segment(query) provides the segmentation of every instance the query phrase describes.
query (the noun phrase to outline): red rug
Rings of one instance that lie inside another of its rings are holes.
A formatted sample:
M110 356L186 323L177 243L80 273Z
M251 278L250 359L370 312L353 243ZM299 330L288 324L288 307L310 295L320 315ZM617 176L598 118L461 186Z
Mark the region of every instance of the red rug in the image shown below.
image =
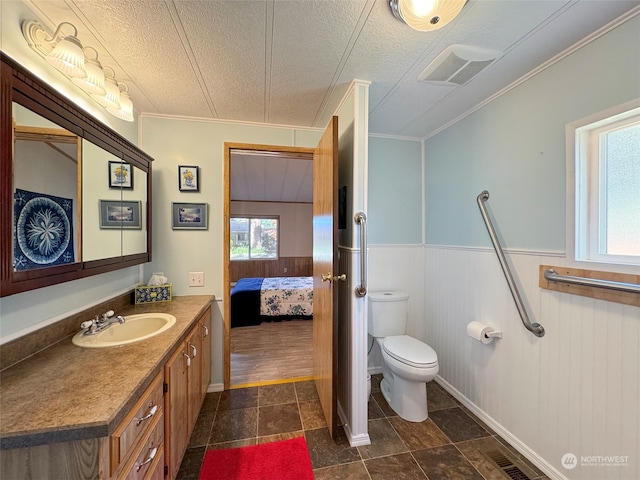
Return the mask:
M305 440L303 436L292 439L238 448L219 450L210 450L206 452L198 480L314 480L312 467Z

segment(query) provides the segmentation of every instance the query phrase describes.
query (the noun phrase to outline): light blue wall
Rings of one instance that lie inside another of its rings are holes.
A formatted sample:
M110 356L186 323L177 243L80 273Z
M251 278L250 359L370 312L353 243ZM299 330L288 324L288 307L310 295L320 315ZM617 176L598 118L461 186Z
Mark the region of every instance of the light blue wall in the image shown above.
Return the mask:
M503 245L509 248L543 251L565 251L565 124L640 96L640 18L636 17L555 64L439 134L425 141L426 237L427 244L474 246L490 246L490 241L476 204L476 196L486 188L491 195L487 205Z
M421 142L412 140L369 137L368 190L368 231L370 244L422 244L422 175Z

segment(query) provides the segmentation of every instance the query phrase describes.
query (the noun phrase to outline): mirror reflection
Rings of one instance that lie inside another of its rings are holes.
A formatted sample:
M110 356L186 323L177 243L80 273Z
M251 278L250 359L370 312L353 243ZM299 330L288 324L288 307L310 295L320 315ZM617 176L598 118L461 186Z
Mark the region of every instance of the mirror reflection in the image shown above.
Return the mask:
M147 173L138 167L132 166L132 172L134 181L132 189L122 189L123 210L127 213L131 212L130 219L132 223L128 226L123 223L122 238L122 255L128 255L144 253L147 251L146 210L147 188Z
M79 222L80 210L78 179L81 168L81 143L79 137L56 124L32 112L14 101L12 107L14 129L13 174L13 194L14 198L12 239L13 247L13 272L74 263L80 261L80 242L81 234Z
M101 259L122 256L122 246L121 223L117 218L122 198L122 188L113 186L111 179L110 166L122 164L119 158L83 138L83 172L82 176L83 198L83 214L82 218L83 230L83 250L82 257L85 262Z

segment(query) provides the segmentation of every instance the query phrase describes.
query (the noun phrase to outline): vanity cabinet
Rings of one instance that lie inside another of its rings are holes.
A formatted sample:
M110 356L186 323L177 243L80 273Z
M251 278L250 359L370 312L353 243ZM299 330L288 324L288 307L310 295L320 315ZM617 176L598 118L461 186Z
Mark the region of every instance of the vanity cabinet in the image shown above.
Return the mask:
M165 422L166 455L165 462L168 467L168 479L174 479L177 475L181 461L196 423L210 381L211 371L211 339L209 333L211 329L211 308L209 307L198 319L185 340L179 347L165 365L165 381L166 385L165 404L166 417Z
M16 480L42 479L105 480L171 480L175 479L209 385L211 373L211 325L212 317L211 296L174 297L172 302L131 307L127 313L143 313L157 310L176 315L176 325L164 333L142 342L135 348L86 349L75 346L70 340L61 342L2 371L3 380L0 384L0 437L2 444L0 451L0 478Z
M137 402L109 437L105 437L44 445L19 449L3 450L0 460L0 478L13 479L60 479L64 478L80 480L106 479L121 480L139 480L164 479L164 414L162 373L159 373ZM157 475L160 470L163 476Z
M154 470L153 465L163 458L164 425L163 418L164 404L162 375L159 374L144 394L110 437L110 477L121 479L142 480L150 477Z

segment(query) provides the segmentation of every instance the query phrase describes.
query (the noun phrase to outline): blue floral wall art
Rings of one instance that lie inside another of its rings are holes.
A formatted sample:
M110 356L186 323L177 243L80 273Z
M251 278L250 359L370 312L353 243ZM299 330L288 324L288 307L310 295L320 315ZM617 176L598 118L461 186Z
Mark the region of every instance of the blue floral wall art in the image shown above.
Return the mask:
M14 196L14 270L19 271L71 263L75 261L73 234L73 200L60 197L16 189Z

